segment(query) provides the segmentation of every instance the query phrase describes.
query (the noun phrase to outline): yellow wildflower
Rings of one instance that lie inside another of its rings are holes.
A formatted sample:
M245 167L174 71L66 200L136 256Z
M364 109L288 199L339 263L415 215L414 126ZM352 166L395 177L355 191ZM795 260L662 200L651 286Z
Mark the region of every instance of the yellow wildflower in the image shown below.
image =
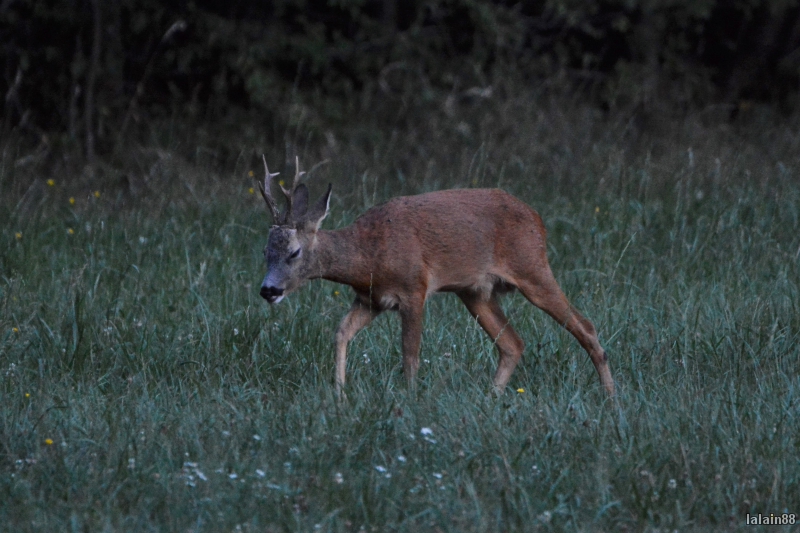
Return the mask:
M74 234L74 230L73 228L69 228L68 227L67 232L69 235L73 235Z
M25 393L25 398L30 398L31 394L30 396L30 393Z
M55 184L55 180L51 179L48 179L46 182L48 186L53 187Z
M52 439L48 438L43 442L47 445L50 446L55 442Z
M251 169L248 173L248 176L252 178L253 176L254 178L254 173Z
M518 388L517 390L518 394L519 392L520 394L525 392L525 389L523 388Z
M334 296L337 296L341 293L338 290L336 291L334 291Z
M596 213L600 213L600 209L598 205L595 209L595 213L598 214Z
M249 194L254 194L254 188L252 187L251 186L248 190Z
M74 197L70 197L69 200L69 204L71 205L75 205L76 201Z
M17 232L15 233L15 237L17 240L21 240L22 238L22 232Z
M280 186L284 186L285 184L284 180L280 180L279 183Z
M13 333L19 333L19 328L17 327L13 327L12 330Z
M95 190L93 194L95 198L100 198L101 194L99 190Z

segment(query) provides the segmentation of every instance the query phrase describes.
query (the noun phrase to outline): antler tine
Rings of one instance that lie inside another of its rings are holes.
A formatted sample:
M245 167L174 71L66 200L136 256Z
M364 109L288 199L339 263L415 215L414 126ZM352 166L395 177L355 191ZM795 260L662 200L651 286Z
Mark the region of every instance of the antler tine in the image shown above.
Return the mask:
M293 202L295 188L299 185L300 177L306 173L305 171L300 172L299 157L296 155L296 172L291 186L288 190L279 184L280 187L287 201L286 217L286 221L292 220Z
M300 172L299 158L300 157L296 156L296 172L293 181L293 191L295 187L296 188L299 183L300 177L307 173L304 171Z
M291 203L292 196L296 187L299 185L300 177L307 173L304 171L300 172L299 158L300 157L296 156L296 171L291 188L287 190L281 186L282 191L289 201Z
M261 181L257 180L260 192L266 203L268 208L272 215L275 224L280 224L280 220L279 211L276 203L271 193L271 179L281 173L271 173L269 172L265 156L262 155L265 171L265 176L263 185Z

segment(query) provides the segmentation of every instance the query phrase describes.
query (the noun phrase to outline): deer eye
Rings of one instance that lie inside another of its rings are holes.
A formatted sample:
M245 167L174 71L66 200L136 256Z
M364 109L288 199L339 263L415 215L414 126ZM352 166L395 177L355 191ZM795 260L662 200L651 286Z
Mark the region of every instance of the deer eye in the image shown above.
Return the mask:
M289 262L290 261L297 258L300 255L301 249L299 248L293 252L288 258Z

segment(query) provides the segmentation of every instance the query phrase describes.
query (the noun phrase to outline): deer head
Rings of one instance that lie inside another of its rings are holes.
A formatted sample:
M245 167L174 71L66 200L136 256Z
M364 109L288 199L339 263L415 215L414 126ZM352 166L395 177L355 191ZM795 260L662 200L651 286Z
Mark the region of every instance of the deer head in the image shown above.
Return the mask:
M329 183L327 192L309 209L308 202L309 194L307 186L298 182L304 173L300 171L299 158L296 158L296 171L290 190L278 185L286 199L286 207L282 213L278 212L277 204L271 193L271 181L279 173L270 173L264 157L265 176L263 184L259 181L259 189L273 218L273 223L264 253L267 264L267 273L262 283L260 295L270 303L278 303L289 293L298 288L309 276L314 259L317 242L317 232L323 220L328 214L330 197L332 188Z

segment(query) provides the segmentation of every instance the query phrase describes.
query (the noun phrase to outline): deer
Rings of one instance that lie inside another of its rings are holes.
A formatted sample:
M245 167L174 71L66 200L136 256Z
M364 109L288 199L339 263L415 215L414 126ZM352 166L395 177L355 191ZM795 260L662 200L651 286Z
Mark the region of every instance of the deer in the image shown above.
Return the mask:
M356 297L335 332L335 389L338 397L344 396L347 349L352 338L384 311L398 311L401 321L403 374L412 383L419 369L424 304L430 295L439 292L454 292L494 343L500 358L493 380L493 390L501 395L524 352L525 344L509 322L499 303L500 296L518 289L531 304L543 310L570 333L587 352L609 397L615 397L615 388L604 349L600 344L595 326L572 306L556 281L547 258L545 226L539 214L522 201L500 189L451 189L393 198L366 211L348 227L324 231L320 226L329 213L332 183L315 203L309 206L309 191L301 179L299 158L295 158L295 176L289 189L279 184L286 201L281 213L271 190L272 180L280 173L271 173L263 156L265 178L256 182L273 220L264 254L268 268L259 293L269 304L277 304L309 280L320 278L352 287Z

